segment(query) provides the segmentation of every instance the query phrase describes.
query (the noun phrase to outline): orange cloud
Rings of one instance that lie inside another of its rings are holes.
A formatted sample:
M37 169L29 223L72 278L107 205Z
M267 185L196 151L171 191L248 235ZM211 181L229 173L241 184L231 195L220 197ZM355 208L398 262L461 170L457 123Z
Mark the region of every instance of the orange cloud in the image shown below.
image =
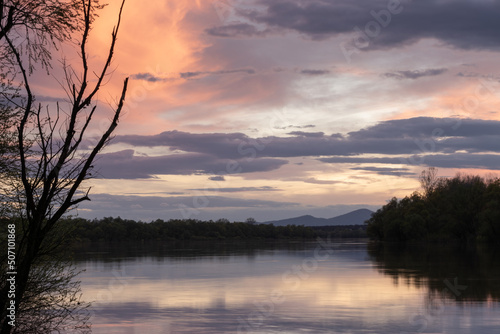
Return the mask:
M100 95L102 101L112 103L113 97L119 95L123 79L127 76L131 76L126 103L126 113L120 126L120 131L137 130L138 126L149 127L149 132L156 132L160 129L164 130L169 123L158 119L154 116L168 108L180 105L178 95L182 81L176 80L181 72L191 70L201 59L200 52L210 44L200 38L200 33L204 30L186 18L190 15L200 15L204 17L216 18L216 14L210 3L190 0L168 0L160 2L152 1L127 0L125 4L112 67L114 71L105 88L109 91ZM89 41L89 52L91 67L100 69L105 59L109 47L111 32L116 23L121 1L113 0L100 12L100 16L95 22ZM132 80L138 75L148 75L149 80ZM190 96L188 100L197 100L201 97Z
M437 92L434 96L430 97L423 102L419 103L421 107L413 109L407 109L395 115L391 116L390 119L403 119L420 116L439 117L454 117L480 119L500 120L500 113L495 111L500 109L500 95L495 92L500 86L498 83L485 79L476 79L471 81L460 81L448 89L441 92Z
M195 53L206 45L197 37L197 33L187 28L185 21L186 16L189 12L203 10L198 4L191 0L169 0L160 2L152 1L127 0L125 4L116 55L115 62L119 62L120 72L137 73L144 72L149 68L155 68L159 65L164 73L177 73L197 60ZM110 31L115 24L120 1L114 0L102 12L100 18L96 21L93 33L96 45L104 48L109 42Z

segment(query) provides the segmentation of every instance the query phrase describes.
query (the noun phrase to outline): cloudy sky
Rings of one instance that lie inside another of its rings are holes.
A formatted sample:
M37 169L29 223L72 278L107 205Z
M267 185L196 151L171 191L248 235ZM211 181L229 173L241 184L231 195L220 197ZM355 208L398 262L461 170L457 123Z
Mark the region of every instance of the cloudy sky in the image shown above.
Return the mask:
M84 217L118 216L144 220L178 218L245 220L249 216L261 221L311 214L320 217L331 217L361 207L376 209L393 196L402 197L419 189L418 176L427 166L439 167L439 175L452 176L459 172L495 175L500 167L500 1L491 0L195 0L127 0L117 46L113 75L100 98L104 105L115 101L120 82L127 76L131 78L125 114L114 139L95 164L100 177L90 182L92 201L79 206L78 214ZM110 0L92 32L93 64L100 64L120 2ZM56 87L44 81L37 94L49 100L64 98ZM104 125L108 118L105 114L98 122Z

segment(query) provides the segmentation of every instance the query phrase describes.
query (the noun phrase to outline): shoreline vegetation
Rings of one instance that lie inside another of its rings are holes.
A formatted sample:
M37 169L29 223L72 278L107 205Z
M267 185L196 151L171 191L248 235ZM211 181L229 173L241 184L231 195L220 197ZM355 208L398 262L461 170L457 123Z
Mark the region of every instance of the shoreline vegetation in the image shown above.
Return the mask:
M451 242L465 245L480 242L485 242L500 245L500 179L496 178L485 179L479 176L458 174L452 178L437 177L437 169L430 168L423 171L420 180L423 190L422 192L416 192L400 200L393 198L385 205L374 213L370 219L366 221L368 235L372 240L383 241L408 242Z
M190 219L173 219L166 221L159 219L148 223L140 221L109 217L99 219L88 220L83 218L63 218L58 222L60 230L65 231L69 244L93 242L110 242L133 241L137 242L150 241L204 240L261 240L266 239L275 240L298 239L315 239L319 237L342 238L367 238L365 225L316 226L310 227L299 225L276 226L272 224L265 224L242 222L231 222L226 219L220 219L216 221L205 221Z

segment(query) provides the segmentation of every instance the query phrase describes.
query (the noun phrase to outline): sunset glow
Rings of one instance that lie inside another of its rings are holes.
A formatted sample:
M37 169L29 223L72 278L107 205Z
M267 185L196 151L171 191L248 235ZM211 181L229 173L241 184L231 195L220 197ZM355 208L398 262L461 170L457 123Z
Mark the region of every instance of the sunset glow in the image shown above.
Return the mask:
M393 196L402 197L419 189L418 176L426 167L438 167L440 176L453 176L457 171L493 176L499 168L500 90L498 67L498 34L492 16L499 10L495 2L329 1L322 2L233 0L180 0L151 1L127 0L113 63L114 72L99 98L104 106L114 103L121 83L126 76L131 78L125 110L115 138L102 154L96 166L101 178L89 181L95 201L80 205L79 214L87 218L119 215L135 219L180 218L243 220L250 216L262 221L308 214L328 218L362 207L377 209ZM120 1L112 1L102 12L90 36L90 64L101 65ZM54 78L45 76L36 79L38 100L63 100L66 96ZM110 118L104 112L93 126L96 130ZM464 15L469 15L471 26L457 21ZM66 60L76 67L75 57L68 53ZM188 217L182 210L192 208Z

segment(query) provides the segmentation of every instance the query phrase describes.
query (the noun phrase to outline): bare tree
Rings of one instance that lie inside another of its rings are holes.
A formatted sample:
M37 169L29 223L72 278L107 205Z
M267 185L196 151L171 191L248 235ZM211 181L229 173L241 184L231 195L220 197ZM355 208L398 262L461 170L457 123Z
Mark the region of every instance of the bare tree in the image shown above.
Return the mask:
M437 174L438 174L438 172L437 168L433 167L429 167L428 169L422 171L419 180L422 187L426 196L428 196L439 185L440 179Z
M27 57L27 61L23 65L26 69L33 70L35 65L39 65L43 68L48 69L52 58L51 48L56 47L58 42L71 40L74 32L85 30L85 18L81 15L82 9L82 0L0 0L0 40L9 40L12 44L17 45L16 49ZM18 71L15 54L11 49L9 43L5 43L1 45L2 61L2 67L10 62ZM103 7L96 0L91 0L93 8L98 9ZM95 14L91 12L90 21L94 20Z
M253 225L257 224L257 221L252 217L248 217L250 218L247 218L245 222L248 224Z
M10 182L14 178L17 146L17 142L15 132L11 130L14 126L14 121L16 118L16 110L8 105L0 92L0 217L7 217L12 210L9 204L11 202L10 197L10 192L6 191ZM1 87L2 91L5 87Z
M98 138L89 138L88 130L94 117L99 110L96 96L109 73L117 38L124 1L121 5L116 25L113 29L105 62L99 70L91 70L88 61L87 44L93 21L96 16L96 10L102 7L96 0L40 0L36 1L20 0L0 1L0 52L6 56L1 59L10 67L6 75L11 75L19 83L18 92L19 98L7 97L7 101L20 113L17 129L16 168L17 176L10 186L22 205L18 209L20 220L16 224L16 247L15 304L18 320L24 316L20 311L33 309L31 302L37 300L45 315L56 310L50 306L50 299L39 298L44 295L35 291L57 277L74 277L71 273L61 276L54 272L44 278L43 265L64 241L57 228L59 220L68 210L89 199L89 189L81 192L82 182L91 177L94 159L109 141L119 121L127 90L128 78L124 80L120 96L113 110L113 116ZM69 100L66 109L59 104L54 106L37 104L30 80L31 73L37 69L50 70L51 49L59 42L69 40L77 31L80 35L79 48L81 71L64 63L64 83ZM11 333L15 330L5 319L7 307L11 301L6 297L10 286L2 279L0 301L2 321L0 333ZM77 305L78 301L75 294L56 300L70 300ZM33 319L35 313L26 312L25 316ZM56 318L51 324L62 327ZM33 284L35 276L40 279L39 284ZM45 328L42 332L51 332L55 328Z

